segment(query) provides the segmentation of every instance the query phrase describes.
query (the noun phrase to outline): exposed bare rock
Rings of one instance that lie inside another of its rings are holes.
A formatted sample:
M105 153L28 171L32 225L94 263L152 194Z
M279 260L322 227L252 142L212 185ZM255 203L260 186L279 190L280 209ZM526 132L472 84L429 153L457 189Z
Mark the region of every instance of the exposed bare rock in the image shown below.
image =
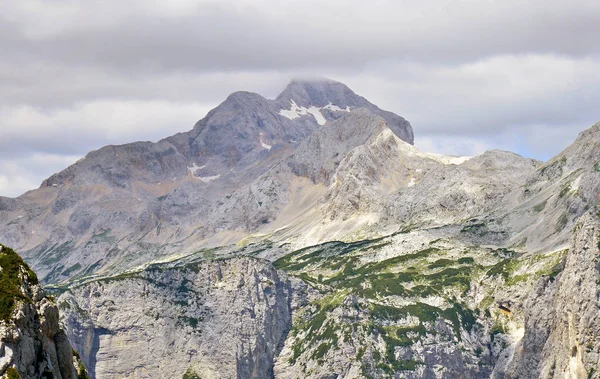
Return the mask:
M540 279L535 289L525 302L525 333L522 341L519 345L513 362L505 376L510 377L569 378L596 378L600 373L600 251L600 223L596 215L587 214L578 221L564 269L554 280L547 278Z
M220 261L204 261L171 267L156 265L142 271L96 281L78 286L61 295L58 301L70 339L81 355L94 378L178 378L190 369L201 378L267 378L273 376L273 363L291 326L291 304L292 290L286 277L277 271L267 262L252 258L243 257Z
M71 346L64 330L59 326L59 310L51 298L47 297L42 287L38 284L37 277L14 251L4 245L0 246L0 378L43 378L70 379L85 378L87 374L85 367L81 365L78 356Z

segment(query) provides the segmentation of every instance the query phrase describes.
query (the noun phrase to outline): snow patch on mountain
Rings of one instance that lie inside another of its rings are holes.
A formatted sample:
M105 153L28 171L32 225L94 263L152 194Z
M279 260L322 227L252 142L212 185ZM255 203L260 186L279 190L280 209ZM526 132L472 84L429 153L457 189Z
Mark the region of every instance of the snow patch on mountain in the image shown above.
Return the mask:
M288 111L284 109L280 110L279 114L287 118L292 120L297 118L301 116L302 115L306 115L307 113L307 109L303 107L299 107L295 102L294 100L291 100L291 107Z
M190 167L187 167L188 170L193 177L195 177L197 170L200 170L206 167L206 165L201 166L197 166L196 163L192 163L194 164Z
M264 142L263 139L263 134L262 132L258 134L260 135L259 142L260 140L261 146L265 149L270 150L272 147L272 145L270 145Z
M333 111L341 111L350 112L350 107L348 106L344 109L341 108L336 105L333 105L330 101L330 103L322 108L323 109L327 109Z
M191 167L187 167L188 171L191 175L192 177L201 181L205 183L209 183L220 178L220 174L212 176L198 176L196 175L198 170L205 169L206 165L201 166L197 166L195 162ZM173 181L177 180L173 177Z
M326 119L324 117L321 113L319 108L312 106L306 110L309 113L313 115L319 125L323 125L326 123Z
M325 106L321 108L313 106L308 108L301 106L297 105L294 100L291 100L291 105L290 109L284 109L280 110L279 114L287 118L292 120L302 116L311 114L315 119L319 125L325 125L327 121L323 115L322 116L321 110L326 109L334 111L350 112L350 107L348 106L344 109L332 104L331 102Z
M214 176L200 177L196 177L200 180L205 183L209 183L220 178L220 174Z

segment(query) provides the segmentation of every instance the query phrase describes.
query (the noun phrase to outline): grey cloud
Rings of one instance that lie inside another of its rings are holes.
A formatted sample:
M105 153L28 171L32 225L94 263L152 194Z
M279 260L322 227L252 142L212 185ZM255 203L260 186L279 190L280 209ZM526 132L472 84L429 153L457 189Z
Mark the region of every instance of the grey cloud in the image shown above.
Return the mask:
M309 2L297 8L291 6L273 15L257 7L248 7L240 11L230 7L208 4L179 17L142 12L114 22L86 27L86 19L96 17L93 13L80 12L81 19L78 27L32 38L25 35L32 24L11 25L20 35L12 45L12 52L70 66L103 67L123 72L187 70L194 71L264 70L337 67L360 69L371 61L404 59L422 62L463 62L499 54L549 53L583 56L600 53L597 37L600 20L600 6L595 2L580 0L577 4L554 1L506 1L501 3L479 2L460 4L443 1L427 2L418 6L391 2L382 7L373 6L352 13L353 3L331 9ZM116 8L115 3L108 2L101 9L107 14ZM264 5L279 9L281 5ZM119 7L126 7L128 3L119 3ZM313 15L320 12L318 20Z
M254 91L273 98L297 72L254 72L192 73L147 73L143 75L127 75L112 71L106 71L89 68L52 65L41 62L32 62L19 67L0 62L0 71L11 77L1 81L4 91L0 92L0 103L6 105L28 104L44 108L58 108L100 99L123 100L163 100L217 104L233 91L240 90ZM18 81L13 78L21 76Z
M488 135L519 127L543 124L550 128L563 128L567 125L579 125L579 129L590 126L600 119L596 104L600 104L600 74L596 69L600 64L600 59L577 59L561 56L545 55L541 56L521 56L494 58L462 66L445 66L389 65L357 78L348 77L347 82L356 81L356 89L363 93L370 92L370 99L385 108L390 109L406 117L415 125L416 133L450 133L474 136Z
M109 144L125 143L140 140L157 140L175 133L191 129L196 120L206 114L211 107L200 104L173 103L162 101L140 101L136 102L108 101L86 103L72 108L52 111L46 111L30 107L0 108L0 124L5 125L0 131L0 159L18 156L28 156L37 152L46 154L63 155L85 155L88 151Z
M550 128L546 125L521 125L494 132L489 132L483 135L470 135L450 133L431 133L425 132L415 138L415 145L425 151L433 151L449 155L470 156L478 155L487 150L498 149L511 151L526 157L533 158L543 161L550 159L561 151L574 141L583 128L579 125L571 125L567 124Z

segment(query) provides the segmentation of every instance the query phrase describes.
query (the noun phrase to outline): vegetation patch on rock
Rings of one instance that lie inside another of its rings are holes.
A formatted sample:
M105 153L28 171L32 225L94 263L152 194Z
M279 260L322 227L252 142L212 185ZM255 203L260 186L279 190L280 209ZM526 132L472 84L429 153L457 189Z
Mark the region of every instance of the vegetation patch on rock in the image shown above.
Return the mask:
M0 320L8 321L14 308L16 301L21 300L27 302L31 301L30 297L26 295L22 288L24 284L33 285L38 284L37 276L14 250L0 244Z

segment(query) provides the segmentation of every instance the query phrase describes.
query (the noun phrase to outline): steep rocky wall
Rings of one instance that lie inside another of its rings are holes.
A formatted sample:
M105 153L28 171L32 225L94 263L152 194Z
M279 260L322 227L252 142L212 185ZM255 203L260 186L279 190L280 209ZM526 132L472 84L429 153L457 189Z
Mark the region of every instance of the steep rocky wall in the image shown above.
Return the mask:
M516 352L514 360L505 377L512 378L538 377L543 378L600 378L600 223L597 216L590 212L581 218L576 227L563 272L554 280L547 278L540 279L535 289L529 296L525 303L525 335Z
M184 373L194 373L201 378L267 378L273 376L273 362L291 326L290 302L291 290L288 280L274 269L269 262L247 257L219 261L205 261L175 268L150 268L145 271L81 285L61 295L59 302L70 339L81 353L83 360L89 367L91 376L100 378L181 378Z
M86 378L85 368L79 364L78 358L71 346L64 331L60 328L58 309L51 298L47 297L42 287L38 284L36 275L12 249L0 245L0 378L44 378L67 379Z

